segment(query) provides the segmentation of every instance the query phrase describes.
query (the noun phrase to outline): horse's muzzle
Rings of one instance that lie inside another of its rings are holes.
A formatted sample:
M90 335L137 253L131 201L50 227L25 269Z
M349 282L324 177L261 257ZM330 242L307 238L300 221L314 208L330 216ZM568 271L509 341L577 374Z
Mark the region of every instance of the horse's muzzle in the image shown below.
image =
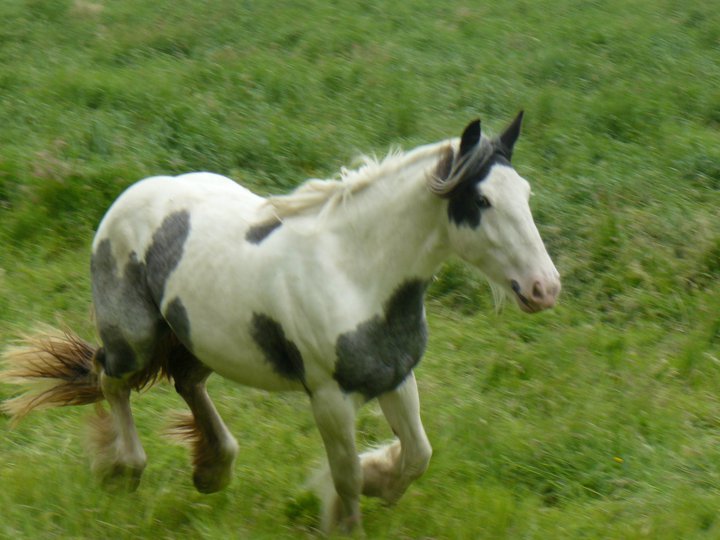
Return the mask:
M560 279L556 277L557 278L539 279L532 280L530 286L523 288L517 280L511 280L511 288L515 295L518 305L523 312L532 313L536 313L551 308L555 305L561 289Z

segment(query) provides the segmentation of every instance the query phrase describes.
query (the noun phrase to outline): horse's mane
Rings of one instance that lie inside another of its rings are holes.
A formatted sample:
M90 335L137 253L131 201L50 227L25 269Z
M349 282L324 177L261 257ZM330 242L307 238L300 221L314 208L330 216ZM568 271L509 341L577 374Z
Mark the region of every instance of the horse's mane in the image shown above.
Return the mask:
M448 141L422 146L406 152L394 147L383 159L365 155L358 158L359 166L354 169L342 168L336 178L326 179L310 179L301 184L292 193L268 197L266 204L276 218L280 219L313 210L323 213L336 207L350 197L398 171L434 153L437 154L441 148L447 145Z

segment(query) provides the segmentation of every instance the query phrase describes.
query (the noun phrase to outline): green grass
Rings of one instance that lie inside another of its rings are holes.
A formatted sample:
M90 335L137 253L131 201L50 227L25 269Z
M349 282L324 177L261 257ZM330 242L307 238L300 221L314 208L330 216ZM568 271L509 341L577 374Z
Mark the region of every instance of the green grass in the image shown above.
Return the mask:
M515 167L533 184L535 219L563 277L564 294L557 310L529 318L511 307L496 315L482 279L455 261L445 266L429 292L430 347L418 373L425 424L436 453L429 469L394 510L367 499L363 501L368 538L661 539L720 538L720 218L720 12L707 2L655 0L593 2L505 1L476 6L458 2L261 2L9 0L0 4L0 345L39 322L68 325L90 339L88 260L93 229L110 203L129 183L151 174L206 170L227 174L262 193L287 191L307 177L330 176L360 152L384 152L393 144L409 147L457 134L476 115L495 133L522 107L527 111L524 133L516 149ZM0 417L0 538L244 538L313 537L317 503L301 489L306 476L322 457L321 443L302 395L272 395L237 387L218 378L211 381L211 392L242 448L233 484L223 493L204 497L192 489L185 451L159 438L165 410L182 407L171 388L163 385L135 398L137 421L150 461L138 493L110 496L94 484L82 448L85 410L62 410L32 416L12 431ZM368 405L357 420L361 445L373 445L392 436L375 405ZM11 396L12 388L0 386L0 399Z

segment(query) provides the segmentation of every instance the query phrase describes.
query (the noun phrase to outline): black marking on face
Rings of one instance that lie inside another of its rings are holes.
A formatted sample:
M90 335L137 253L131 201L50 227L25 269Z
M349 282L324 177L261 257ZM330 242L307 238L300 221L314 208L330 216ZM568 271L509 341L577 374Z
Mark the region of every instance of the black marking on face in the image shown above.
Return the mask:
M139 261L135 252L131 253L126 262L122 273L118 274L118 265L113 255L110 239L105 239L99 243L92 257L91 264L92 290L97 326L104 348L103 366L107 374L116 377L142 369L154 352L158 338L164 332L165 324L147 287L145 276L145 265Z
M167 306L165 310L164 317L179 340L188 350L192 350L192 343L190 338L191 332L190 321L185 307L180 297L175 297Z
M424 313L424 294L427 284L420 280L411 280L400 285L386 303L382 315L377 315L362 323L355 330L339 335L336 344L336 363L334 377L345 392L359 392L371 399L396 388L404 380L421 358L427 342L427 328Z
M513 148L519 136L524 112L520 111L509 127L499 137L492 139L482 137L480 121L476 119L466 127L461 137L459 154L455 159L448 177L448 191L440 191L443 198L449 199L448 208L448 219L457 226L464 226L475 229L480 225L482 211L488 207L478 188L479 184L487 178L494 165L510 165Z
M294 342L288 340L280 323L268 316L263 314L253 313L250 329L251 336L262 351L266 360L272 367L275 372L288 379L299 381L304 385L305 371L302 356Z
M246 233L245 238L247 241L253 244L259 244L264 240L276 229L282 225L282 222L278 219L265 223L251 226Z
M485 156L476 160L468 162L463 173L464 178L453 192L448 203L448 216L451 222L459 227L464 226L475 229L480 226L482 212L486 207L478 190L479 184L487 178L493 166L498 165L510 166L510 162L502 153L499 145L488 144L489 148L485 148Z
M152 243L148 248L145 254L145 261L147 268L147 283L157 303L161 304L167 280L182 258L184 246L190 232L190 216L188 210L181 210L167 216L153 236Z

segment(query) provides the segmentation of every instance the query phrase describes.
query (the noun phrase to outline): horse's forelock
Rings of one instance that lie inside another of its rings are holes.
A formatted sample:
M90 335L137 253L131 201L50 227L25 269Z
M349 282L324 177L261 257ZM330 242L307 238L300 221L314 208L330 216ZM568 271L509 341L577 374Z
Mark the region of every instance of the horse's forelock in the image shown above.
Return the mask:
M441 152L441 155L434 171L432 180L434 180L440 183L444 183L449 177L452 171L454 159L455 159L455 153L451 145L447 145Z
M442 198L452 198L463 187L469 182L475 182L484 179L483 172L495 159L509 161L500 142L495 139L489 139L483 136L474 148L462 154L456 153L450 145L442 153L435 170L428 184L430 191Z

